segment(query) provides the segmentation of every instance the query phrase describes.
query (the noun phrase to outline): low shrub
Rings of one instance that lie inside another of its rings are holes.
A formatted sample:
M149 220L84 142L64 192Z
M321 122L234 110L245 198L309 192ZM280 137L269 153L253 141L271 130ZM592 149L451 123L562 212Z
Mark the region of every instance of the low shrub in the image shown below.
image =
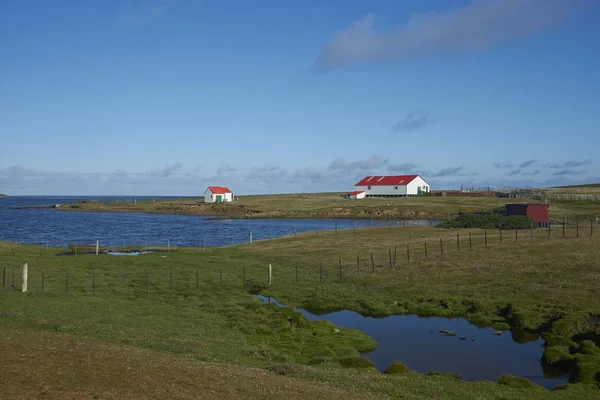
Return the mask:
M405 364L400 362L394 361L392 364L388 365L384 371L385 374L401 374L408 373L409 369Z
M537 225L533 219L527 216L506 216L496 213L492 213L488 214L462 214L452 220L445 221L438 225L438 227L445 228L468 228L491 229L502 229L506 230L523 229L530 229L533 225L534 229Z
M511 375L502 375L498 380L499 384L519 389L530 389L539 386L532 383L527 379L518 377Z
M455 373L448 372L446 373L434 370L430 370L427 375L429 376L433 376L446 377L458 380L462 379L462 375Z

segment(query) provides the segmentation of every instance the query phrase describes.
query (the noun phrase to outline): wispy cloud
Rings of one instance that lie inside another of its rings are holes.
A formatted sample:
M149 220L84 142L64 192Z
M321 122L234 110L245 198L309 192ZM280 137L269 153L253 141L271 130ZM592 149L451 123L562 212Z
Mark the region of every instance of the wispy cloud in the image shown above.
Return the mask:
M183 166L182 162L175 162L175 163L158 168L149 171L149 176L156 178L168 178L174 174L182 170Z
M435 171L426 171L422 173L423 176L436 177L464 176L472 176L477 175L477 173L465 172L463 166L454 166L452 167L448 167Z
M419 110L414 110L409 113L400 121L395 125L394 124L393 130L397 132L414 132L420 130L434 121L434 120L431 116Z
M512 163L495 162L493 165L497 168L500 169L509 169L514 168L515 165Z
M406 163L402 163L393 165L389 165L387 166L387 170L391 172L399 172L406 173L411 172L416 170L418 166L416 164L409 162L404 162Z
M520 164L519 163L519 168L522 169L526 168L534 164L538 160L533 159L532 160L528 160L523 162Z
M557 170L550 175L554 176L563 176L578 175L576 176L583 175L585 172L582 170L578 170L570 169L566 169Z
M358 20L349 28L338 33L324 49L316 61L315 70L324 71L357 63L370 62L398 62L438 55L469 53L483 50L535 34L565 19L592 0L477 0L466 6L436 13L413 14L405 24L392 31L386 32L375 28L375 15L371 13Z
M547 165L548 168L556 169L560 169L575 168L582 167L590 164L592 160L585 159L583 160L576 160L568 161L560 163L556 163Z
M227 164L222 164L217 168L216 173L218 175L233 173L238 171L238 168Z
M374 155L369 158L365 160L346 161L346 159L342 157L336 159L330 164L329 168L335 170L368 170L380 168L388 164L389 160L377 155Z

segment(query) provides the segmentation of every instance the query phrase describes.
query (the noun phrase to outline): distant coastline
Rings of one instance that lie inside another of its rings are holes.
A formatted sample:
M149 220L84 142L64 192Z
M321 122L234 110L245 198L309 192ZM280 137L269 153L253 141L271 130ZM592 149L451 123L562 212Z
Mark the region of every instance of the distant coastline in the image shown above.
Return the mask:
M9 197L7 195L3 194L0 193L0 198L7 197Z

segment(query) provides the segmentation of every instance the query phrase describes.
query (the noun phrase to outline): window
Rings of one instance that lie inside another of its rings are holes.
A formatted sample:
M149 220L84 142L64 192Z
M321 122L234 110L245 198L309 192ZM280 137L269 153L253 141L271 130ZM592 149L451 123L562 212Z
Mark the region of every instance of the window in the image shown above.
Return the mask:
M395 185L394 190L398 190L398 186L396 186Z
M371 186L368 186L368 190L371 190Z

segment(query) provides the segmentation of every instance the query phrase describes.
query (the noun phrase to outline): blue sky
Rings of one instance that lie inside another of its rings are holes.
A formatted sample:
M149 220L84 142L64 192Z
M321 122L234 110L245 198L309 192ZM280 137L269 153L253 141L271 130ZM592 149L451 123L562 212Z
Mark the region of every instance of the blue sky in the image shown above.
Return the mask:
M209 184L229 186L236 194L349 190L365 175L419 173L432 184L433 189L472 186L536 186L600 182L600 44L600 2L592 0L433 0L427 1L289 0L172 0L40 1L0 1L0 193L29 195L110 194L197 195Z

